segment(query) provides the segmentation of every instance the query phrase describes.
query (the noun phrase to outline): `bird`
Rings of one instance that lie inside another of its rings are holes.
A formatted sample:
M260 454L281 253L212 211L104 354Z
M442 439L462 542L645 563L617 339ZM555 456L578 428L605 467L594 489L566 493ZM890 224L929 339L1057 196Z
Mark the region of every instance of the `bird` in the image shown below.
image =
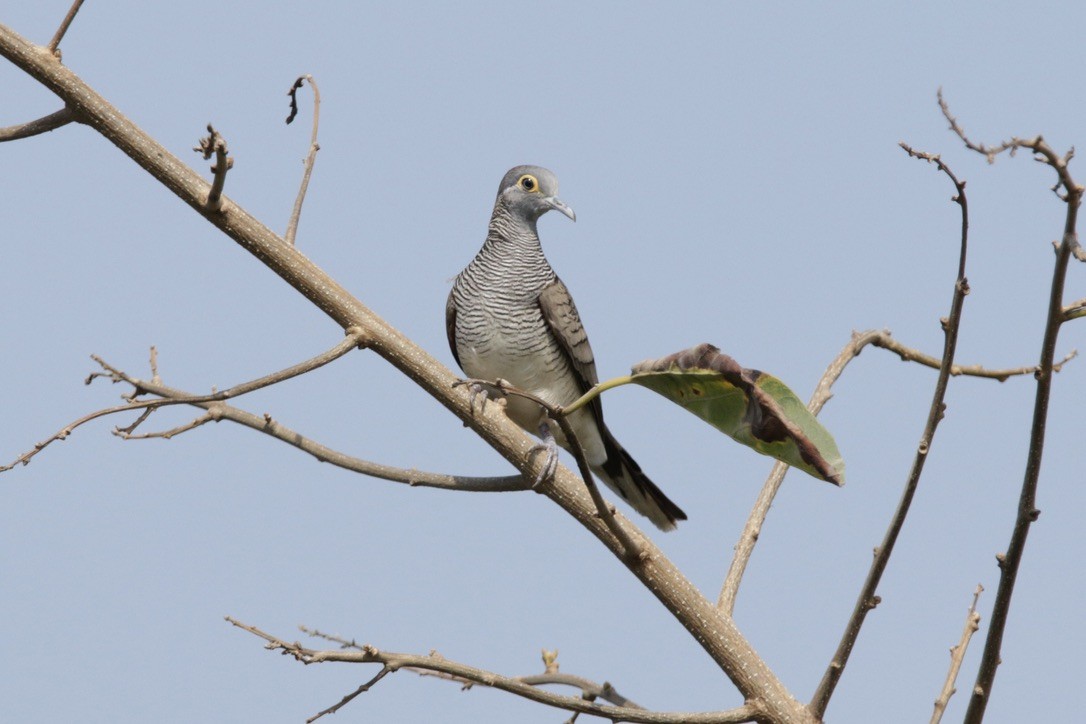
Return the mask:
M577 399L598 382L594 356L573 299L543 253L537 230L538 218L552 209L576 222L576 213L557 196L558 180L552 172L539 166L523 165L510 169L501 180L484 244L469 264L455 277L446 306L446 329L453 358L469 378L490 381L502 380L555 406L565 406ZM655 485L605 425L599 396L588 405L572 413L568 418L593 473L635 509L662 530L671 530L688 516ZM512 395L507 398L505 412L520 427L541 437L548 452L548 467L553 470L557 453L555 443L570 449L561 429L552 425L544 408L529 399Z

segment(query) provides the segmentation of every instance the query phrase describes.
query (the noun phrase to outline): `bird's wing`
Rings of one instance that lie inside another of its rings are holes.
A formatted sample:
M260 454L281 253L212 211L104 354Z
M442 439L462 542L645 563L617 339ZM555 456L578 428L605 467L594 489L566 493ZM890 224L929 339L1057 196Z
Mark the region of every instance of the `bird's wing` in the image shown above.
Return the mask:
M577 378L581 390L585 392L598 382L598 378L594 358L587 336L572 298L563 282L556 277L540 294L539 303L545 322L558 343Z
M453 291L451 290L447 300L446 311L446 328L448 340L452 354L458 366L462 367L457 350L456 337L456 307L454 301Z

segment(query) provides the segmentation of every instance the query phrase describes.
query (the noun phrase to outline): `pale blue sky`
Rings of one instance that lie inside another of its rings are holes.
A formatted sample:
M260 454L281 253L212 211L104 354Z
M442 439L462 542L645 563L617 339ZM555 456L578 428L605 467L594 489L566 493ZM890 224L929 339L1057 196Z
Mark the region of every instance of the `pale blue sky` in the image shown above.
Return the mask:
M937 355L956 268L959 214L946 178L897 149L898 140L941 154L967 182L972 214L969 282L958 360L1001 367L1035 363L1063 206L1049 191L1054 174L1023 156L989 166L950 135L934 101L940 85L965 127L981 141L1042 132L1058 150L1086 143L1086 94L1073 40L1082 36L1086 9L1076 4L956 3L872 4L424 3L91 3L87 2L63 44L64 62L172 151L206 172L192 148L210 120L226 137L235 160L226 193L273 228L283 230L296 190L311 120L306 91L300 125L285 127L286 90L298 74L313 73L323 92L321 150L297 240L301 249L380 314L450 365L442 319L450 280L480 246L498 182L511 165L534 162L555 170L578 223L551 214L539 224L545 251L577 300L603 377L704 340L782 378L804 398L853 329L889 327L901 341ZM375 667L298 666L221 621L228 614L292 639L300 622L394 651L429 652L511 675L539 672L539 649L559 648L561 670L610 683L641 704L663 710L727 709L741 699L708 657L624 568L546 498L530 494L472 495L405 488L320 465L289 447L225 423L165 441L122 442L108 432L120 419L92 424L0 481L0 627L6 651L0 677L1 719L53 722L303 721L374 674ZM121 389L83 383L93 352L140 376L154 343L166 383L199 392L277 370L333 345L342 335L333 323L88 128L72 127L0 148L4 281L0 288L0 332L7 341L0 392L0 457L6 462L81 413L114 404ZM1003 383L956 378L915 505L827 720L913 722L929 717L975 585L983 583L982 623L958 687L971 688L1021 481L1034 389L1030 377ZM829 659L903 484L927 411L935 373L870 349L847 370L823 416L848 462L848 484L841 490L792 472L770 516L738 602L737 623L797 697L808 699ZM1065 721L1081 706L1084 488L1081 402L1086 391L1086 361L1057 376L1038 502L988 721ZM458 473L505 474L510 468L451 415L370 353L356 353L313 374L237 402L351 454L395 465ZM733 546L770 463L644 390L622 389L604 398L613 432L691 520L656 540L702 590L715 599ZM336 722L561 722L565 715L504 694L396 673L336 715ZM57 110L55 97L0 62L0 126ZM68 2L0 3L0 22L43 44L50 38ZM1085 320L1064 327L1058 353L1084 346ZM1069 273L1068 300L1086 295L1080 264ZM152 420L159 429L193 417L175 410ZM946 718L960 721L966 698L958 693Z

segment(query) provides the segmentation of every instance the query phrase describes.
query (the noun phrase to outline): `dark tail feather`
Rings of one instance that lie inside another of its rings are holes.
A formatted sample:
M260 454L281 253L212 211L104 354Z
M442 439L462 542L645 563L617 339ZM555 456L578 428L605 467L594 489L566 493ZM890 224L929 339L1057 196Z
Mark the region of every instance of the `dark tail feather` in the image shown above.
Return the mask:
M608 486L614 490L636 510L647 517L661 530L668 531L675 528L678 520L687 520L687 515L658 488L630 455L614 438L605 427L602 435L608 459L594 471Z

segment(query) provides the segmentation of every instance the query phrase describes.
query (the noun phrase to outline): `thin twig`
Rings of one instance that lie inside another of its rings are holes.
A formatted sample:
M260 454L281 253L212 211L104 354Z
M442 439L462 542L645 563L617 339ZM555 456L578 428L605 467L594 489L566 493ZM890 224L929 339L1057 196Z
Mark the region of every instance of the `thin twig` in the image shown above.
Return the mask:
M950 376L968 376L992 379L1002 382L1013 376L1032 376L1036 374L1039 368L1035 365L998 369L989 369L979 365L955 365L951 367ZM869 344L889 350L897 354L902 361L915 362L938 370L942 361L936 358L905 346L887 334L876 337ZM1054 372L1059 372L1065 364L1077 356L1077 350L1072 350L1059 362L1053 365Z
M1063 321L1068 321L1086 316L1086 297L1070 303L1062 309Z
M1006 554L997 555L1000 571L1000 577L981 661L964 721L968 724L978 724L983 720L1000 660L1002 641L1008 618L1011 599L1030 527L1041 513L1035 506L1053 378L1055 352L1060 326L1066 319L1063 303L1064 288L1069 261L1079 248L1077 237L1077 215L1083 195L1083 187L1076 183L1069 173L1068 164L1073 156L1073 149L1061 157L1039 136L1029 141L1013 139L997 148L1016 146L1030 148L1037 158L1055 170L1059 179L1052 190L1067 204L1062 240L1057 247L1044 333L1036 377L1037 384L1026 466L1014 525ZM966 137L940 96L940 104L953 129L970 149L994 159L994 151L981 144L975 144Z
M979 628L980 616L976 610L979 598L984 589L979 583L973 595L972 603L968 610L964 629L958 644L950 649L951 661L950 667L941 692L934 704L934 709L930 724L939 724L951 697L956 693L955 683L972 636Z
M580 690L582 698L588 701L602 699L616 706L645 710L644 707L618 693L610 683L606 682L600 684L586 678L566 673L553 672L533 675L514 677L517 681L534 686L553 685L569 686Z
M303 625L298 625L299 630L309 636L340 644L342 648L347 648L361 650L365 647L353 639L347 639L339 635L326 633Z
M208 412L184 424L165 430L137 434L133 431L150 416L154 408L147 408L137 421L125 428L116 428L112 433L126 440L161 439L168 440L183 433L197 428L209 422L218 422L222 417L217 405L208 407Z
M198 145L193 150L203 155L204 160L208 160L213 153L217 161L210 167L213 174L213 182L204 205L206 210L212 212L219 212L222 207L222 193L224 188L227 172L233 167L233 158L228 156L228 151L225 140L219 132L209 123L207 127L209 135L200 139Z
M69 108L65 107L55 112L40 118L18 125L0 128L0 142L19 140L52 131L77 120L75 115Z
M47 47L48 51L54 54L58 54L58 46L66 33L83 3L83 0L74 0L72 5Z
M313 120L309 152L304 162L304 173L288 224L284 238L289 245L294 245L303 204L315 162L317 153L320 149L318 138L320 99L319 89L312 75L307 74L296 79L288 93L291 99L291 110L286 121L287 125L291 123L297 114L298 108L296 95L298 90L302 87L303 81L308 81L313 91L314 97Z
M310 724L325 715L334 713L347 704L359 695L369 690L373 686L387 675L394 670L386 664L378 673L368 681L360 686L353 692L343 697L339 702L332 706L323 710L315 715L306 719L306 724Z
M306 648L297 642L289 643L252 626L227 616L226 621L266 641L265 649L278 651L306 665L329 662L354 663L375 663L389 669L389 673L405 669L439 672L457 680L466 680L475 685L489 687L517 695L532 701L568 711L579 712L608 719L614 722L635 722L649 724L733 724L758 720L765 715L764 709L755 701L733 710L712 712L654 712L631 706L607 706L576 696L563 695L548 691L521 680L528 677L508 677L447 659L436 652L425 655L398 653L383 651L369 645L363 645L360 650L315 650ZM554 681L541 683L562 683Z
M632 565L638 563L642 557L642 549L616 519L614 509L606 502L595 483L592 473L583 449L568 418L560 406L554 405L535 395L515 387L505 380L500 379L493 381L471 379L463 382L494 388L505 394L510 394L530 400L547 411L548 417L558 423L566 439L570 452L576 460L580 474L600 516L614 536L621 542L625 556Z
M927 154L920 155L903 144L903 148L912 156L921 158L935 164L953 183L956 191L953 201L959 205L961 212L960 254L950 313L943 322L944 336L944 351L927 420L920 438L913 464L897 508L881 543L876 549L872 563L840 642L812 698L810 709L817 718L822 718L851 653L867 614L881 601L875 593L913 500L938 424L946 413L944 400L954 356L965 297L970 292L965 273L969 221L965 185L938 157Z

